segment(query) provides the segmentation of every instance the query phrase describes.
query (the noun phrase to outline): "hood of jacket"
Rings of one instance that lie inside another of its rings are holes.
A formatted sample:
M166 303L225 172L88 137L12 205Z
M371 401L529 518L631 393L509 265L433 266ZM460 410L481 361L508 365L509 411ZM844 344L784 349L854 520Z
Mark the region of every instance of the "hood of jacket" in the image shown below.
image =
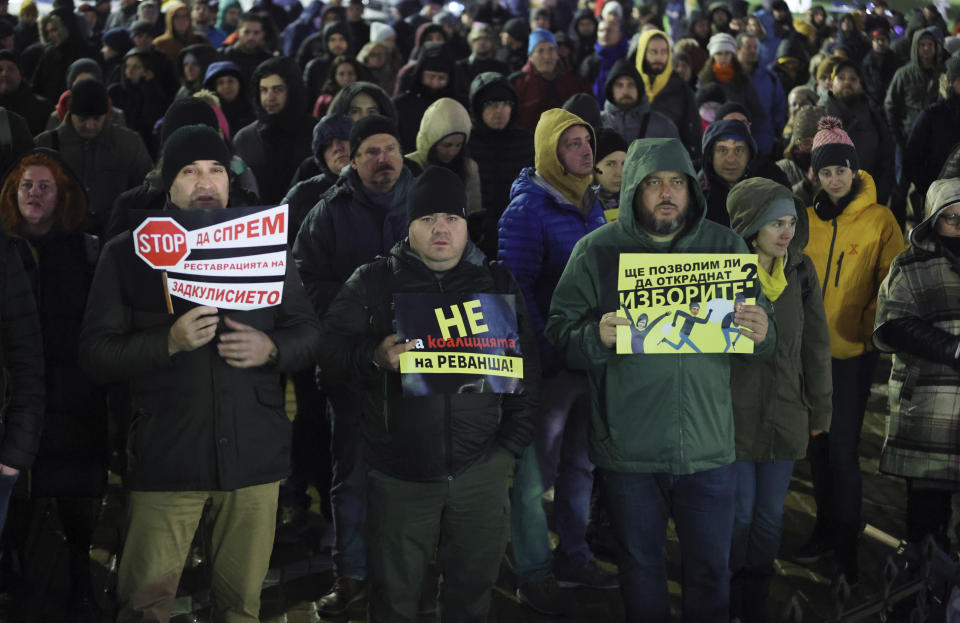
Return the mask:
M300 70L295 61L287 57L272 57L259 65L254 72L251 81L251 97L257 116L259 124L268 128L293 129L305 117L307 108L305 89L302 80ZM270 116L262 107L259 95L259 83L261 79L271 75L278 75L284 82L287 88L287 98L285 107L279 112Z
M429 152L434 145L448 135L458 133L464 135L464 150L470 137L471 127L471 120L469 114L462 104L451 98L440 98L431 104L424 113L416 140L416 151L406 155L422 167L426 167Z
M730 216L730 228L742 237L746 231L767 224L757 222L763 216L771 202L778 199L788 199L793 200L797 214L797 220L795 234L789 246L788 262L792 263L799 260L809 238L809 226L806 206L786 187L769 179L756 177L743 180L735 185L730 191L727 198L727 209Z
M650 243L649 236L638 228L633 202L636 191L643 179L653 173L660 171L681 171L687 176L690 195L686 226L676 235L675 242L688 233L698 228L706 216L706 199L696 179L696 174L686 148L678 139L651 139L636 139L629 147L625 161L619 202L620 210L615 226L620 228L630 237Z
M596 29L598 22L596 17L591 9L584 8L577 10L573 17L568 28L568 34L578 50L583 49L591 49L596 42ZM586 37L581 36L577 29L578 22L585 19L592 21L594 25L594 34L590 36Z
M187 54L193 54L202 68L201 76L198 82L202 84L205 80L207 69L214 63L218 61L220 57L216 50L208 44L193 44L182 48L178 54L178 73L183 80L183 69L184 59Z
M673 73L673 52L669 37L663 32L659 30L645 30L639 36L635 66L642 79L644 90L650 102L654 102L657 96L667 84ZM667 62L663 71L653 78L644 72L643 65L647 47L651 39L656 36L662 37L667 42L668 56Z
M781 41L777 47L776 52L776 56L777 60L789 58L795 59L805 66L809 63L810 54L801 41L795 38L791 37Z
M572 113L562 109L551 109L542 114L535 130L534 136L535 158L534 162L536 171L544 180L563 195L569 202L578 207L582 204L584 196L593 180L593 175L579 176L568 173L558 159L557 148L560 137L570 127L581 125L588 129L592 146L596 147L596 138L593 128L581 118Z
M955 178L939 179L933 182L927 190L924 213L924 220L911 231L909 238L912 245L934 252L936 248L934 225L935 217L946 208L960 202L960 179Z
M716 173L713 166L712 149L715 143L722 138L735 138L745 141L751 150L745 173L748 174L756 158L758 151L756 143L743 122L736 120L722 120L710 124L704 132L702 142L703 156L702 167L707 176L708 180L711 184L727 184Z
M179 0L174 0L165 5L165 30L163 36L181 41L185 40L175 35L173 24L174 18L177 11L182 9L187 11L189 16L189 7L186 3ZM188 37L192 33L192 29L187 32Z
M354 97L362 93L371 97L377 105L382 115L388 117L394 121L398 121L398 117L394 103L382 88L373 83L365 81L358 81L340 90L331 102L327 111L328 115L338 114L349 115L350 104Z
M933 26L930 26L917 30L913 35L911 42L910 53L910 62L920 68L920 63L918 57L918 52L919 42L922 37L929 37L935 46L934 67L937 67L941 65L940 59L942 55L942 46L940 42L939 33L937 28Z
M87 197L85 189L71 168L58 152L45 148L34 148L16 160L4 174L3 182L0 186L0 228L13 235L19 235L21 232L14 228L8 229L9 225L19 220L18 196L18 180L13 179L13 173L24 159L37 154L42 154L50 160L51 165L59 167L67 181L65 190L58 187L58 196L62 191L64 200L57 202L58 222L53 228L69 231L77 229L82 226L87 215Z
M333 34L341 34L348 43L348 48L347 55L351 54L353 50L351 29L348 23L344 21L338 21L326 25L322 30L323 46L325 52L333 56L329 49L329 41Z
M446 43L428 42L420 50L419 57L414 66L409 84L409 91L421 94L431 100L441 97L453 97L455 93L455 62ZM447 84L444 88L438 91L426 88L421 78L427 64L436 71L445 71L449 77Z
M497 88L504 93L512 94L512 99L514 103L513 109L516 109L516 94L506 77L497 72L483 72L472 81L469 93L469 99L470 113L473 119L474 127L477 131L492 131L484 123L482 119L483 105L483 93L492 87ZM511 111L511 119L507 126L511 127L513 123L513 115Z
M225 16L228 10L234 6L243 10L239 0L222 0L218 6L218 15L216 25L216 27L224 31L225 33L230 34L236 29L236 26L228 25L225 21Z
M638 104L648 101L644 87L644 83L636 68L635 64L627 58L623 58L616 61L611 68L606 80L604 93L607 104L613 103L613 85L618 78L626 76L632 79L637 86L638 96Z

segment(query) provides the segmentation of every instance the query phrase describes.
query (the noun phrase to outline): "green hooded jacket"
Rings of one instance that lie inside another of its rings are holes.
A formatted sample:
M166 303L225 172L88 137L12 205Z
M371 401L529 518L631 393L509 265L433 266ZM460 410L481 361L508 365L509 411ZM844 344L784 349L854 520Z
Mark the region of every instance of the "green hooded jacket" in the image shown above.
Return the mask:
M689 474L723 466L734 461L734 429L730 385L730 357L741 355L717 354L618 355L601 343L597 324L604 313L618 309L617 274L620 253L748 253L744 241L727 228L706 220L706 204L689 157L681 142L675 139L640 139L631 144L624 167L619 220L595 230L577 242L553 296L545 335L565 354L570 367L588 371L592 396L591 460L601 468L625 472ZM691 192L688 223L671 242L657 242L638 228L632 207L635 192L644 177L658 171L682 171L687 175ZM755 357L773 354L777 342L772 315L766 340L756 347Z
M811 430L829 430L832 414L832 384L829 334L819 282L814 264L803 252L810 236L806 206L787 188L766 178L749 178L736 184L728 194L727 205L732 229L740 235L763 223L758 223L774 199L793 199L797 214L796 232L790 243L784 266L787 286L772 305L777 318L777 342L775 358L767 360L751 357L734 357L731 361L731 371L737 459L756 462L784 459L798 459L805 456Z

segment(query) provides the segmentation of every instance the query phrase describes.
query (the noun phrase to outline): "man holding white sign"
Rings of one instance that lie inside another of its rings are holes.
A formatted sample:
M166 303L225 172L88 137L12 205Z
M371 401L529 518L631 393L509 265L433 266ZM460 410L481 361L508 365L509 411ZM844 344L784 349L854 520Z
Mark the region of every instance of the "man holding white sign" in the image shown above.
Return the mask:
M545 333L573 367L587 370L591 384L592 414L590 457L599 470L620 551L619 576L627 622L662 622L670 619L664 547L668 517L675 520L683 559L682 606L684 622L716 623L729 621L729 558L734 512L734 435L729 362L730 354L615 354L616 326L632 323L616 314L621 302L617 276L622 253L683 253L710 254L747 252L745 242L730 230L705 219L707 206L686 150L677 139L640 139L632 144L626 157L618 220L587 235L577 243L553 296ZM772 325L763 306L743 305L733 316L744 338L754 341L757 355L768 356L776 349Z
M221 318L217 307L196 306L176 317L163 311L158 262L183 267L188 245L182 239L186 231L171 218L152 219L138 228L138 240L128 231L106 245L96 272L80 338L81 362L89 375L104 382L129 382L133 412L127 447L128 464L124 482L130 491L129 525L118 576L119 621L168 621L184 562L206 502L213 501L213 596L215 620L259 622L260 593L273 545L279 482L289 472L290 424L284 412L284 393L280 374L304 368L316 358L318 325L291 261L284 259L282 299L277 305L232 306L241 310ZM171 212L225 208L229 202L229 150L214 130L204 126L187 126L176 131L164 145L162 179L168 193L166 209ZM232 236L264 231L263 215L257 225L249 217L231 221ZM226 270L244 258L219 259ZM146 238L139 235L148 224L155 224ZM195 229L187 237L199 237Z
M388 256L357 268L324 315L324 350L321 363L326 372L351 379L360 385L363 434L368 465L367 502L369 621L416 621L423 576L435 553L443 577L440 604L445 621L485 622L492 590L506 544L509 518L508 479L516 458L532 438L539 367L535 341L519 287L503 265L489 263L480 249L467 240L465 185L456 174L442 167L429 167L414 183L409 195L409 237L395 245ZM506 374L498 358L468 353L448 354L460 344L489 344L513 318L498 321L495 314L484 312L484 293L513 299L518 346L510 351L519 355L522 372L522 384L511 391L474 384L455 392L440 390L411 393L401 377L475 376L479 368L490 374ZM431 309L430 333L399 339L397 331L406 304L413 305L418 294L427 299L440 293L463 293L459 304Z

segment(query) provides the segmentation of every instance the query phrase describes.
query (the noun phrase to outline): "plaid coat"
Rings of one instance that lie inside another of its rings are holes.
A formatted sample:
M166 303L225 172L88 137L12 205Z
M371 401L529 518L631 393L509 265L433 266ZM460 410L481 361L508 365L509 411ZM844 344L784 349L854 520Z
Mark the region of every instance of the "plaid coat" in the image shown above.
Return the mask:
M953 367L929 361L914 355L900 352L894 354L888 394L890 410L880 464L881 472L908 478L936 480L947 486L960 486L960 371ZM878 295L877 327L890 320L914 316L954 335L960 335L960 260L937 242L933 221L936 213L960 198L960 179L939 180L931 186L927 195L925 220L910 233L911 246L895 259Z

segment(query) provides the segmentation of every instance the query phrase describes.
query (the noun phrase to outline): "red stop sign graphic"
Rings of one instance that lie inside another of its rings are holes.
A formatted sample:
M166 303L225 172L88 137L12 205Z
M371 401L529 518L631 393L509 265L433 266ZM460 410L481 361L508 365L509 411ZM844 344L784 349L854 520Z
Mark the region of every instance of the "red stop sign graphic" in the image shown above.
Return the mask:
M149 218L134 231L134 242L136 254L148 264L155 268L168 268L176 265L189 254L189 246L187 240L188 231L171 218L165 217Z

